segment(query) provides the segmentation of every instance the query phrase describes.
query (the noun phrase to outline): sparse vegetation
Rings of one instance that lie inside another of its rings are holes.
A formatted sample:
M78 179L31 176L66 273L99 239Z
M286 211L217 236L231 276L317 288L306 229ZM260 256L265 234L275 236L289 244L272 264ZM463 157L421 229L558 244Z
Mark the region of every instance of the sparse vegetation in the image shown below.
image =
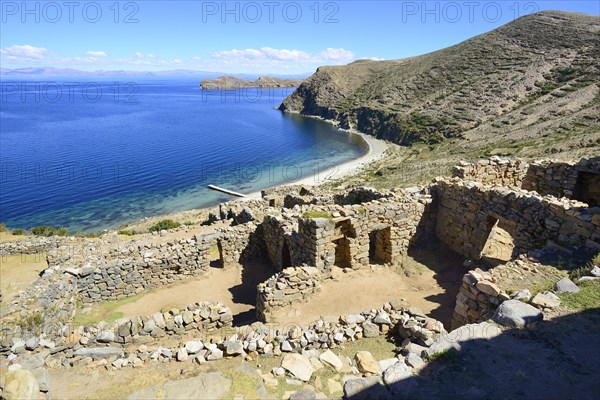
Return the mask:
M158 222L150 227L148 230L151 232L159 231L163 230L174 229L179 227L182 225L178 222L174 221L171 219L163 219Z
M595 309L600 308L600 280L594 280L579 283L580 292L576 293L560 293L559 296L561 298L562 304L570 309L578 312L590 309Z
M303 214L304 219L305 218L326 218L330 219L334 217L333 216L331 212L328 212L315 210L313 211L309 211Z
M23 235L25 235L26 232L22 229L20 228L16 228L11 231L12 235L18 236Z
M55 236L68 236L69 232L67 228L62 227L58 228L55 228L51 226L36 226L31 229L31 233L36 236L44 236L48 237Z
M0 224L0 233L4 233L9 232L9 231L8 227L4 224Z

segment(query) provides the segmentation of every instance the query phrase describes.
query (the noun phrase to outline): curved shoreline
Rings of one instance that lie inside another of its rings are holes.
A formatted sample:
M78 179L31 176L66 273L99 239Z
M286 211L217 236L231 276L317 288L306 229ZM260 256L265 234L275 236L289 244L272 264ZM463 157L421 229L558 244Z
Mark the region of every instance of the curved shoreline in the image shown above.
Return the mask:
M313 176L304 177L296 181L287 182L265 187L263 189L249 193L243 198L232 198L227 201L236 202L240 202L262 198L262 190L283 186L301 185L312 186L319 186L319 185L356 174L360 169L372 162L384 156L385 151L390 147L389 143L353 129L343 129L338 127L335 121L329 120L316 116L301 115L300 113L285 111L291 113L299 115L303 117L317 119L335 126L340 133L354 135L360 139L362 143L367 149L366 153L355 159L344 162L340 164L319 172L317 179ZM120 227L126 227L145 226L166 218L187 218L196 213L207 212L215 207L214 205L189 210L166 214L149 216L144 219L131 222Z
M297 112L285 111L279 111L298 115L307 118L318 119L334 126L339 133L353 135L360 140L359 146L365 148L366 152L356 158L303 177L294 181L284 182L267 186L259 190L246 194L244 198L232 198L225 201L245 201L255 199L260 199L262 190L283 186L303 185L308 186L317 186L350 176L354 175L362 168L373 161L382 157L390 144L387 142L353 129L343 129L338 127L336 121L328 120L318 116L303 115ZM93 232L114 231L136 227L142 227L156 222L162 219L173 219L177 220L194 219L194 216L214 208L216 204L213 204L187 210L161 214L151 214L146 216L105 230L95 231Z
M344 129L338 127L336 121L325 119L319 116L303 115L297 112L289 111L283 111L291 114L295 114L303 117L317 119L332 125L339 131L357 137L367 149L366 153L357 158L318 172L317 176L308 176L295 181L267 187L266 189L282 186L302 185L311 186L316 186L339 179L354 175L363 167L372 162L382 157L389 146L387 142L376 138L354 129ZM261 198L261 190L247 194L245 198L238 199L241 201Z

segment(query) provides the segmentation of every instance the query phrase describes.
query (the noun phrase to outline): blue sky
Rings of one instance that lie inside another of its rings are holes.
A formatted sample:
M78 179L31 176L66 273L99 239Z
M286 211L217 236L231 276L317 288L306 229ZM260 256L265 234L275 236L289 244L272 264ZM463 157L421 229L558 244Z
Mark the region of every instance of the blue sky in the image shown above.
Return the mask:
M147 70L186 69L235 73L265 73L288 74L311 73L320 65L344 64L360 58L395 59L418 55L449 46L509 22L519 16L539 10L554 9L600 14L600 1L468 1L243 1L233 2L211 1L41 1L2 1L0 5L1 16L0 55L2 68L39 67L76 68L86 70L104 69Z

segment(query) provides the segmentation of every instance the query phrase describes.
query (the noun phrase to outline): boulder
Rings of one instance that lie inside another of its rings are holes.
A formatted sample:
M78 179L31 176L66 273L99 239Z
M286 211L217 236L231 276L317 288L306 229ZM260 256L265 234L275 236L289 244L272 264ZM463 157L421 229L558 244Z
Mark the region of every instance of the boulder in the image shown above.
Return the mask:
M505 326L517 328L522 328L543 319L543 313L535 307L517 300L509 300L502 303L496 310L492 318L496 322Z
M358 351L355 356L356 363L359 371L365 374L370 374L377 375L381 373L381 371L377 362L370 352L366 351Z
M40 389L33 373L25 369L17 369L8 372L5 377L4 389L2 393L2 397L7 400L40 399Z
M204 347L204 345L202 341L197 341L191 340L187 342L186 341L185 348L189 355L190 354L195 354L202 350Z
M314 371L314 369L309 359L301 354L293 353L289 353L284 356L282 361L281 366L285 369L292 375L297 378L305 382L307 382L311 377Z
M531 304L532 304L538 307L547 308L551 309L560 306L560 298L553 293L548 291L543 293L539 293L531 300Z
M369 400L376 399L380 400L387 399L391 399L390 394L382 383L379 377L371 376L372 377L360 378L355 378L349 379L345 382L343 387L345 398L355 400Z
M343 367L343 363L339 357L334 353L330 350L327 350L319 356L320 361L321 361L331 367L336 371L339 372Z
M384 381L388 386L394 395L402 395L402 397L407 397L408 393L417 385L416 377L413 376L409 367L405 364L400 362L392 365L383 374Z
M565 277L558 281L554 286L555 291L558 293L566 292L571 293L577 293L581 290L580 289L575 283L568 278Z
M405 357L406 364L418 370L422 369L426 364L422 358L418 355L414 353L410 353Z
M531 299L531 292L527 289L517 292L512 298L515 300L521 300L527 302Z
M317 398L315 392L310 389L306 388L302 390L297 392L290 395L289 400L316 400Z
M379 326L371 322L366 321L362 326L363 328L363 336L366 338L374 337L379 336L380 333Z
M182 348L178 350L176 356L177 361L183 362L188 360L188 353L185 348Z
M226 356L237 356L243 354L244 352L242 343L238 341L227 342L225 349L225 352Z
M223 351L217 348L213 348L215 349L212 349L206 358L208 361L217 360L223 358Z

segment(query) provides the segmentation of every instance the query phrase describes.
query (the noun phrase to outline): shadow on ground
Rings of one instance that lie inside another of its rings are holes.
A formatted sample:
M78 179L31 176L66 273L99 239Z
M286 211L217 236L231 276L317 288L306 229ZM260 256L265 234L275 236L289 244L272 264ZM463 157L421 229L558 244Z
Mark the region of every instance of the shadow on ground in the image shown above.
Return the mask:
M409 249L408 255L431 270L435 272L434 278L440 287L444 288L444 293L425 297L426 299L439 305L433 310L426 315L443 323L446 329L450 329L451 320L455 305L456 297L459 291L464 274L468 272L468 268L463 267L464 258L450 249L440 241L434 238L420 243L420 244Z
M449 350L432 361L415 377L407 378L387 387L381 384L376 384L349 398L353 400L375 399L518 399L563 400L567 399L588 400L600 398L600 380L597 375L600 370L600 309L596 308L579 313L558 317L549 321L542 321L527 329L510 329L491 339L476 339L461 341L460 350Z
M276 272L271 263L267 258L260 258L250 261L244 262L241 272L241 283L233 287L229 288L234 303L250 305L254 307L250 310L233 315L233 326L240 326L253 323L256 319L257 285L265 281Z

